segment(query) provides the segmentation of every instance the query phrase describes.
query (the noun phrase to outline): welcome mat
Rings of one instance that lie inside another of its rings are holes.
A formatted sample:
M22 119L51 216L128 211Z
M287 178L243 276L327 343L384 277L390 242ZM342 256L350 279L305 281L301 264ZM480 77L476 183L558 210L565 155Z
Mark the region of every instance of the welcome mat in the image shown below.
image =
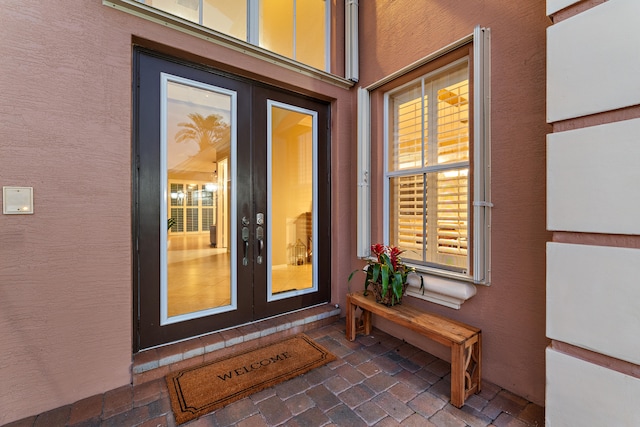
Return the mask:
M172 408L177 423L181 424L222 407L256 392L302 374L334 360L335 356L302 333L291 338L263 347L170 374L166 376Z

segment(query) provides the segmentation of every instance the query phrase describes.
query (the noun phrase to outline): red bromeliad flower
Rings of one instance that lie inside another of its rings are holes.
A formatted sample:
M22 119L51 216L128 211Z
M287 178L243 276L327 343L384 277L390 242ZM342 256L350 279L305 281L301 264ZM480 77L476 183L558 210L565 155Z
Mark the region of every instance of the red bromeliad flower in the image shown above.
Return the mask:
M383 253L385 252L385 246L379 243L372 245L371 246L371 250L373 254L377 257L378 257Z
M394 271L396 271L400 262L400 255L404 252L397 247L393 246L388 246L378 243L371 246L371 252L375 255L379 262L384 262L381 258L381 254L386 254L390 258Z
M396 247L390 247L389 250L390 251L389 255L395 272L396 268L397 269L399 261L400 261L400 254L405 252Z
M389 246L378 243L370 247L373 256L367 260L367 265L362 269L356 269L348 277L349 282L356 272L364 272L366 275L364 286L365 296L369 286L373 286L374 292L378 301L388 305L393 305L399 303L407 287L407 278L408 274L416 271L414 267L409 267L402 262L400 256L404 251L394 246ZM423 279L420 274L420 289L423 289Z

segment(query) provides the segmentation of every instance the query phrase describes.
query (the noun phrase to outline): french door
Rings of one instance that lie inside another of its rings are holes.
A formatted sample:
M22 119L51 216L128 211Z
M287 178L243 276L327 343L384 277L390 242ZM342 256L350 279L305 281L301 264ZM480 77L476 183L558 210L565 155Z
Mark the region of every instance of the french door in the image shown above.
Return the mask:
M134 249L135 351L234 326L328 301L329 297L330 222L328 104L205 68L177 61L148 51L136 50L134 68Z

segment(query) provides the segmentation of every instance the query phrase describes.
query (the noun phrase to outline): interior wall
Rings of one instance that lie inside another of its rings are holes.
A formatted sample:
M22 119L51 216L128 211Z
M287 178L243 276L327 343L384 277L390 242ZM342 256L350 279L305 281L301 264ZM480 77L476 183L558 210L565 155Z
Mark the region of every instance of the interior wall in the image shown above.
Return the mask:
M491 28L491 115L491 165L492 219L491 286L477 286L477 294L456 310L411 298L411 303L482 328L483 332L483 375L485 379L539 404L544 404L545 364L545 244L550 236L545 227L545 135L549 129L545 122L545 31L550 21L545 17L545 1L511 2L488 0L479 2L388 0L360 3L360 84L364 87L472 33L475 25ZM379 321L378 326L447 359L449 355L444 348L431 347L420 337ZM381 188L378 182L372 184L372 229L381 236L382 222L377 212L381 212ZM372 169L382 168L382 145L372 146ZM381 138L381 123L371 124Z
M97 2L83 0L38 2L4 1L0 18L0 85L2 92L0 99L0 185L34 187L34 215L0 215L0 338L2 387L0 391L0 425L57 407L131 383L133 309L131 221L132 43L142 44L190 60L271 83L332 102L331 134L336 143L332 151L333 185L333 204L340 207L332 220L332 234L348 235L352 198L337 191L337 185L350 186L348 144L336 144L351 135L351 123L341 112L351 110L350 92L344 87L324 82L143 19ZM334 245L333 296L343 293L337 278L347 277L349 245Z

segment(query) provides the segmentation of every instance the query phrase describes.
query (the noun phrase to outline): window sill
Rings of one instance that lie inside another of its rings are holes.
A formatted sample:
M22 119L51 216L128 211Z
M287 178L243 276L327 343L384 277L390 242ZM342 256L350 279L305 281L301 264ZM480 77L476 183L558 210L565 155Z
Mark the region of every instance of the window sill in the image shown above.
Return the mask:
M407 295L424 300L456 309L460 309L461 305L477 293L476 287L472 284L435 276L431 275L422 275L424 283L424 292L420 288L420 275L411 272L407 279L409 286L407 290Z

